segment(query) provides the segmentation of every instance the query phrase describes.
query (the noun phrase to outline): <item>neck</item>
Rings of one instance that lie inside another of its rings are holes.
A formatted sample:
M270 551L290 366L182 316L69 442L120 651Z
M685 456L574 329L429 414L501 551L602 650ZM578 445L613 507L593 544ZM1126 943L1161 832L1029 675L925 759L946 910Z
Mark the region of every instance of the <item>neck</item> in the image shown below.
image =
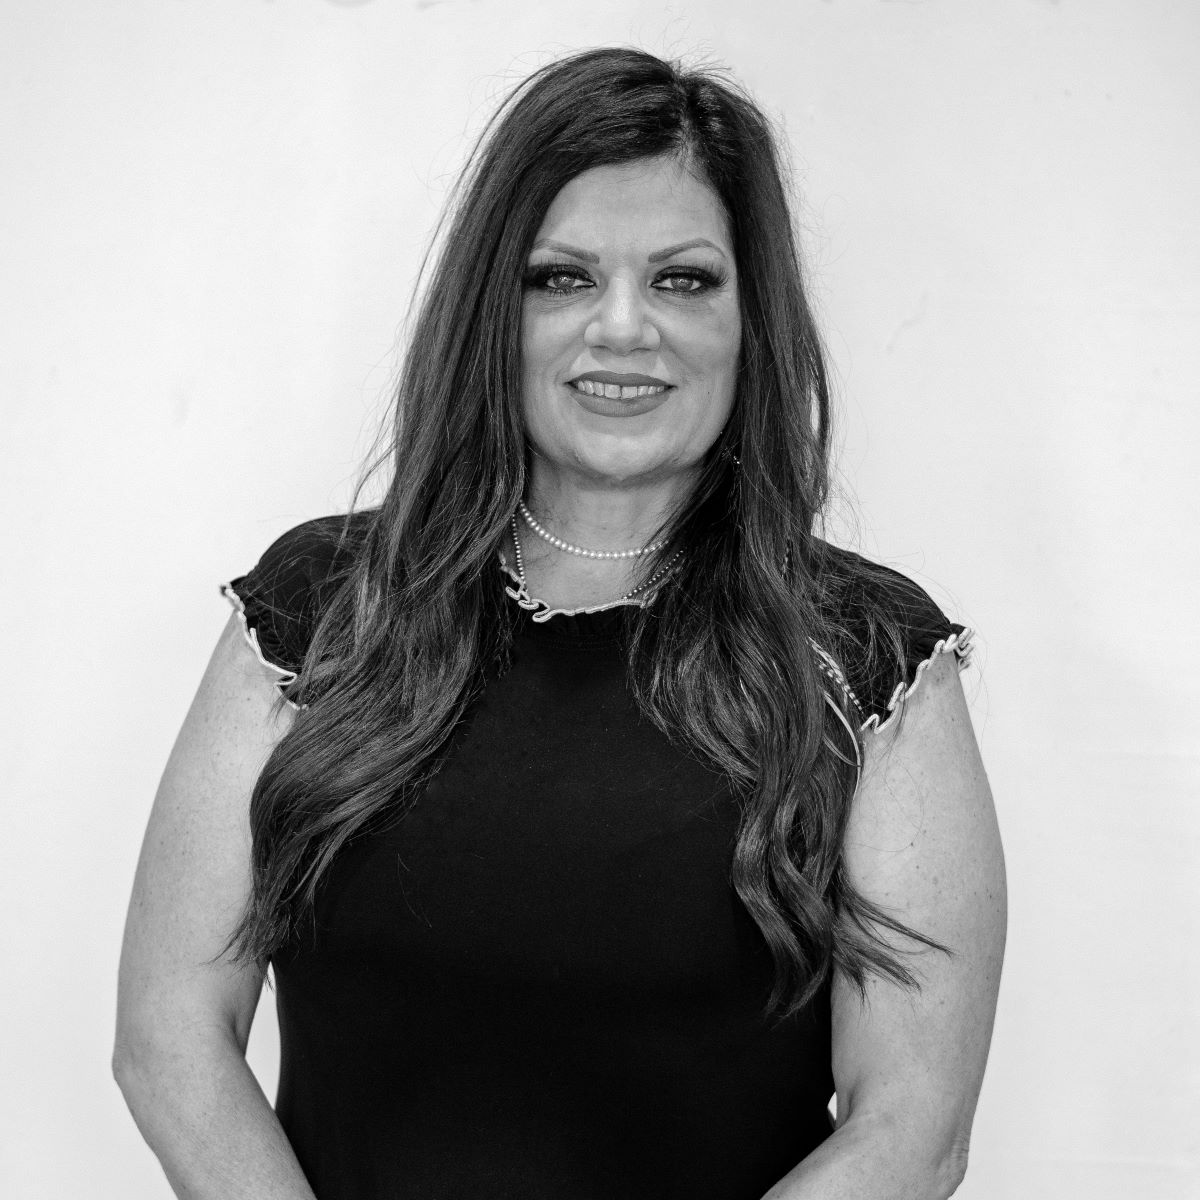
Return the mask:
M693 482L692 477L620 484L574 479L559 472L538 468L540 459L535 458L526 502L533 516L554 535L576 545L596 550L619 551L637 549L652 541L686 495Z

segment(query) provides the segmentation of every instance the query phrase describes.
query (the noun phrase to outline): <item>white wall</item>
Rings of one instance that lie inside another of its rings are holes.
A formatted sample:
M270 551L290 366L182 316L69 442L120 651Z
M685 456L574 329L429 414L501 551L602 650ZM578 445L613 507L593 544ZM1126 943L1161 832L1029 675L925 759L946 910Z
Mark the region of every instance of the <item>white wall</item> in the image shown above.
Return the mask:
M785 122L795 156L815 283L844 400L844 469L860 501L864 547L926 580L954 614L980 628L987 653L969 687L1010 855L1010 953L969 1178L959 1194L972 1200L1178 1198L1200 1194L1197 914L1196 492L1188 470L1200 437L1200 181L1196 65L1200 7L1164 0L610 2L499 0L181 2L9 0L0 16L0 328L5 655L0 977L0 1190L13 1197L165 1196L168 1190L108 1077L117 948L140 835L162 763L226 611L215 589L292 522L339 507L395 366L394 346L420 252L467 138L509 83L561 51L616 41L726 61ZM254 1061L272 1073L271 1013L260 1014Z

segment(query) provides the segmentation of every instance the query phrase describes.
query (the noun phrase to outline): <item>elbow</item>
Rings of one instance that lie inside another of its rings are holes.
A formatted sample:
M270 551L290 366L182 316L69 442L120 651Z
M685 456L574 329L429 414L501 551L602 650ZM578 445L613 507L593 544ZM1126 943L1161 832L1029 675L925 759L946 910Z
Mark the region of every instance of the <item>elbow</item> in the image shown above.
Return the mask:
M144 1016L119 1021L111 1059L112 1075L132 1110L139 1105L154 1104L166 1093L176 1094L226 1070L234 1063L244 1063L244 1045L232 1032L213 1021L176 1019L168 1023Z
M150 1060L153 1056L145 1040L139 1038L128 1031L119 1029L114 1045L111 1061L112 1075L130 1110L136 1116L142 1100L151 1088L155 1072Z
M114 1080L124 1093L135 1073L137 1058L137 1040L119 1019L111 1057L111 1069Z
M111 1070L113 1078L123 1093L126 1089L126 1082L129 1078L130 1066L126 1051L119 1043L114 1049L111 1060Z
M146 1137L147 1114L153 1111L153 1074L149 1072L131 1055L126 1047L119 1046L114 1050L111 1067L113 1076L128 1111L139 1131Z
M909 1200L948 1200L962 1184L967 1168L970 1131L959 1128L938 1130L908 1122L892 1114L867 1117L861 1113L853 1120L847 1120L838 1133L851 1136L851 1142L865 1165L869 1162L881 1177L891 1180L894 1194Z
M136 1121L141 1125L143 1113L162 1103L164 1092L181 1083L190 1063L193 1067L202 1058L204 1048L179 1029L164 1029L148 1021L119 1020L111 1060L112 1075Z
M932 1173L931 1186L929 1193L930 1200L946 1200L954 1194L962 1183L966 1175L968 1160L969 1138L963 1137L955 1140L947 1151L941 1157Z

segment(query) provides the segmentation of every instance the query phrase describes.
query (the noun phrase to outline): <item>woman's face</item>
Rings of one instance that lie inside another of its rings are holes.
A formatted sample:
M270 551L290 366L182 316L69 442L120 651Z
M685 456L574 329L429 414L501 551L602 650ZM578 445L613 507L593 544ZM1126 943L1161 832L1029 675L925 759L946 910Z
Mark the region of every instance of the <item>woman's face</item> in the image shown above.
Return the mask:
M736 266L723 206L712 188L670 157L591 169L567 183L554 199L536 236L527 264L522 321L523 407L527 434L535 451L552 469L594 483L647 483L687 473L712 445L727 419L733 402L741 335Z

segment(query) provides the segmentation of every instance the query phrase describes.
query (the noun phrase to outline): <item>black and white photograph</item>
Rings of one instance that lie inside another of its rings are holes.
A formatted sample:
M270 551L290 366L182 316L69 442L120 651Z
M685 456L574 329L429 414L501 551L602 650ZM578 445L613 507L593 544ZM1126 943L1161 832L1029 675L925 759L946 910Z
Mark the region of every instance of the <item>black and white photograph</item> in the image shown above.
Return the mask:
M9 371L0 471L8 568L3 806L0 1195L33 1200L1200 1200L1200 707L1196 689L1200 416L1200 8L1175 0L675 0L211 0L10 0L0 11L0 353Z

